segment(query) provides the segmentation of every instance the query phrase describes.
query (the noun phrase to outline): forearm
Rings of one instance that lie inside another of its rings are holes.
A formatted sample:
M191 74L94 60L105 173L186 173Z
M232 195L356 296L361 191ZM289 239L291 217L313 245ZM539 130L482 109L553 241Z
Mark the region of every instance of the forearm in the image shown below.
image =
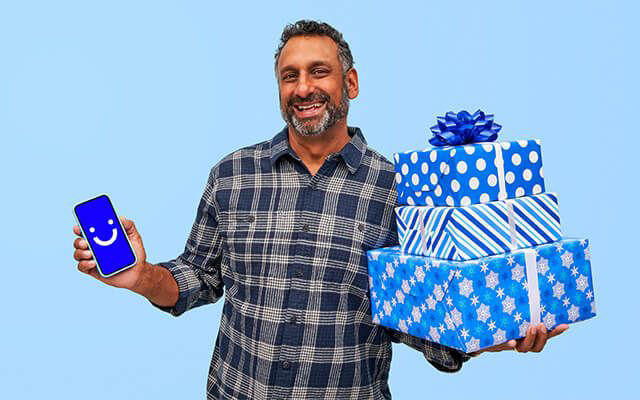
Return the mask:
M145 297L154 304L164 307L172 307L177 303L179 296L179 291L177 283L172 274L166 269L146 262L143 267L142 272L138 281L132 291L133 291Z

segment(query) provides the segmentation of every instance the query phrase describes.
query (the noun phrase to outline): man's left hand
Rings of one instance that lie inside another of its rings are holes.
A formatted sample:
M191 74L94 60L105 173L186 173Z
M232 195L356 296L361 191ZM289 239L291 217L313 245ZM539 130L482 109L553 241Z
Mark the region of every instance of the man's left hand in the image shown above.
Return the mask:
M484 352L497 352L509 350L514 350L523 353L531 351L536 353L542 351L547 342L547 340L564 332L569 329L569 325L565 324L559 325L550 332L548 332L544 324L539 324L538 326L530 326L525 337L517 340L510 340L504 343L483 349L469 354L473 356L476 356Z

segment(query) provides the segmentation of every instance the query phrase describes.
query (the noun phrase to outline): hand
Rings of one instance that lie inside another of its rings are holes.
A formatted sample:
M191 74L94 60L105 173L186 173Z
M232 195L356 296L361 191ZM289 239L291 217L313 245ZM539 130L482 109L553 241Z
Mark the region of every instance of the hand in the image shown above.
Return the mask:
M504 343L483 349L476 352L470 353L470 355L475 356L485 352L497 352L509 350L514 350L523 353L531 351L536 353L542 351L546 344L547 340L564 332L569 329L569 325L565 324L558 325L549 333L543 323L536 326L530 326L525 337L517 340L510 340Z
M73 225L73 232L80 237L75 239L73 244L75 250L73 255L74 259L78 261L77 267L79 271L83 272L111 286L133 290L136 288L146 263L146 254L141 237L136 228L132 220L129 220L124 217L119 217L120 220L130 241L137 258L137 263L132 267L107 278L102 277L97 270L95 261L93 259L91 251L88 250L88 243L83 237L79 226Z

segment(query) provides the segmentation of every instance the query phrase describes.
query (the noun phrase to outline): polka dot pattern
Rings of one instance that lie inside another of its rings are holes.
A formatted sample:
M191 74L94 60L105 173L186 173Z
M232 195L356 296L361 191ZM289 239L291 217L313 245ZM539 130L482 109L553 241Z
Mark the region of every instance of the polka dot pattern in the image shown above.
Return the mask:
M544 192L544 181L540 142L532 139L497 143L480 143L461 146L436 148L419 151L410 151L394 154L393 158L395 166L395 179L398 191L398 200L400 205L407 204L411 201L416 205L451 206L460 206L494 201L504 198L515 198ZM499 195L500 188L499 169L504 171L505 194ZM496 147L500 148L502 162L496 162Z

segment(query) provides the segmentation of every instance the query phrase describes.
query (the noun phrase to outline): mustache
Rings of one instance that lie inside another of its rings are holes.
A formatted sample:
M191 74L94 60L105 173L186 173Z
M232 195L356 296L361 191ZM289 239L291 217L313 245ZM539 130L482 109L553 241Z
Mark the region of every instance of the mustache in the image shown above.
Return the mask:
M292 108L295 104L299 103L317 101L324 101L329 103L330 97L329 95L323 92L314 92L303 98L299 96L295 95L289 98L287 102L287 108Z

